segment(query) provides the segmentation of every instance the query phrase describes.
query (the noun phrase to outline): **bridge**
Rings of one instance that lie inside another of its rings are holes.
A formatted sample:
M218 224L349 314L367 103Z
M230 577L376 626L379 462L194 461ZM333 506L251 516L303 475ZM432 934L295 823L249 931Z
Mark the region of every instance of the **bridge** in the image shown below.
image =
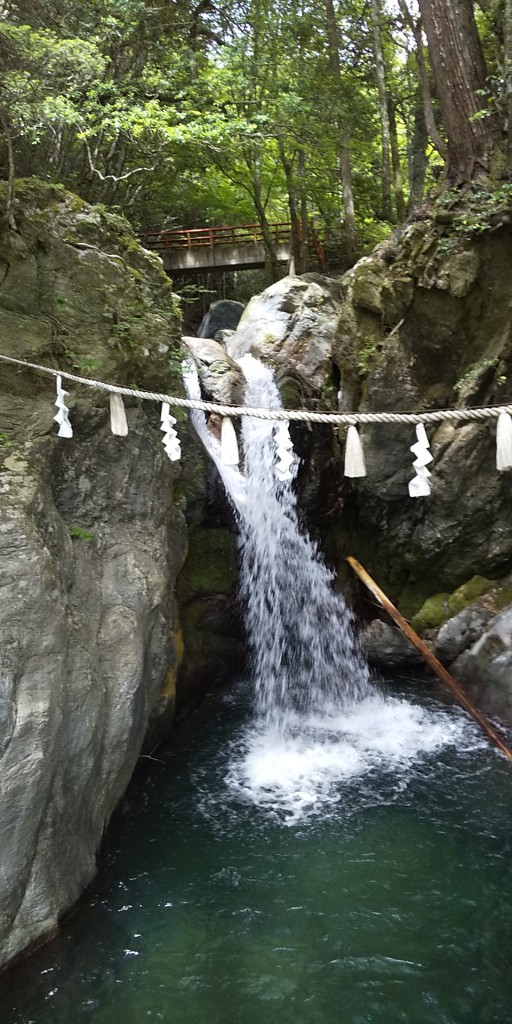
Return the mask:
M166 272L171 274L214 270L263 268L268 260L268 254L264 244L262 229L260 223L235 226L210 227L194 229L173 229L147 232L141 235L143 245L158 252L162 258ZM270 223L269 228L275 246L277 261L287 265L291 260L291 232L292 226L290 222ZM317 234L313 232L313 246L317 262L323 270L324 261L322 245Z

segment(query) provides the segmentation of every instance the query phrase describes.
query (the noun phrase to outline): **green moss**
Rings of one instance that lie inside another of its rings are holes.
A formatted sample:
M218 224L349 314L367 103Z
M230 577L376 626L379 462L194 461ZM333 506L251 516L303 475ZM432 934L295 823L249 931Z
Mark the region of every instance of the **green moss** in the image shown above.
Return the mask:
M502 588L497 588L494 594L494 599L498 610L501 610L511 604L512 604L512 584L510 583Z
M451 593L443 592L430 597L425 601L420 610L412 619L412 626L420 634L429 629L438 628L450 618L475 601L493 587L492 581L477 575Z
M180 708L206 689L230 677L242 667L245 655L243 642L232 635L229 618L225 619L225 608L230 607L237 581L237 564L236 537L227 530L220 528L197 528L192 532L188 557L177 581L177 595L183 632L184 656L178 675L177 703Z
M359 372L362 374L366 374L373 359L377 351L377 346L378 340L371 338L367 340L365 345L359 349L357 359Z
M82 527L78 525L74 525L69 528L70 537L74 539L91 540L93 539L93 533L88 529Z
M177 587L180 603L184 604L200 594L225 593L232 590L236 585L238 574L236 536L224 528L197 528L191 535L188 556L178 579Z

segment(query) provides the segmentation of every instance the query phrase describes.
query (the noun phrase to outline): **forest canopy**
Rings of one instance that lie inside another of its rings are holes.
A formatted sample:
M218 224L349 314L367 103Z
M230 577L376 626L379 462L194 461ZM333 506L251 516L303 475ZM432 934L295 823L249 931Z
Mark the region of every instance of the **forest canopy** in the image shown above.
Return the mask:
M508 136L512 99L512 0L265 0L0 0L0 161L10 197L15 178L32 175L68 187L84 199L122 210L138 229L259 222L264 229L272 221L292 220L296 263L303 262L311 223L318 225L343 247L349 262L414 212L436 180L460 187L473 179L495 181L508 178L512 164Z

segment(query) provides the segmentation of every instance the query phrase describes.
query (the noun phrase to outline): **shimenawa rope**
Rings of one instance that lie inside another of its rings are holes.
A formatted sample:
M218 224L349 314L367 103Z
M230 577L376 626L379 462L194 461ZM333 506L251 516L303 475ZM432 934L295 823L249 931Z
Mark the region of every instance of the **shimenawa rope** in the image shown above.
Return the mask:
M469 421L482 421L486 419L498 419L501 413L512 414L512 405L491 406L487 407L455 410L442 410L418 413L353 413L317 412L301 410L268 409L229 405L206 401L181 398L161 393L114 385L0 354L0 360L39 372L114 394L123 395L161 403L165 402L174 407L216 413L221 416L247 416L267 420L280 420L338 425L352 425L378 423L399 423L420 424Z

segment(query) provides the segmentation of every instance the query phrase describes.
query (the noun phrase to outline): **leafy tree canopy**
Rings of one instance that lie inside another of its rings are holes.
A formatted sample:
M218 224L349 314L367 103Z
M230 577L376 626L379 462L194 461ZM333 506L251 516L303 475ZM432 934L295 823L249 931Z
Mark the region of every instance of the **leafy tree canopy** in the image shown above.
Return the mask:
M427 15L439 4L474 23L472 0L422 0L423 25L415 0L80 0L0 0L0 157L6 179L33 174L70 187L86 199L121 208L141 228L259 221L264 230L274 220L292 219L297 261L305 261L305 241L313 218L342 247L345 232L361 251L383 236L419 202L445 157L452 161L451 140L456 131L442 95L434 54L431 69L423 28L430 29ZM468 121L494 117L494 134L480 152L488 154L497 138L496 117L506 126L512 71L512 32L507 20L512 4L503 0L484 0L476 6L474 47L480 45L487 74L478 103L468 106ZM467 176L473 174L471 155L461 164Z

